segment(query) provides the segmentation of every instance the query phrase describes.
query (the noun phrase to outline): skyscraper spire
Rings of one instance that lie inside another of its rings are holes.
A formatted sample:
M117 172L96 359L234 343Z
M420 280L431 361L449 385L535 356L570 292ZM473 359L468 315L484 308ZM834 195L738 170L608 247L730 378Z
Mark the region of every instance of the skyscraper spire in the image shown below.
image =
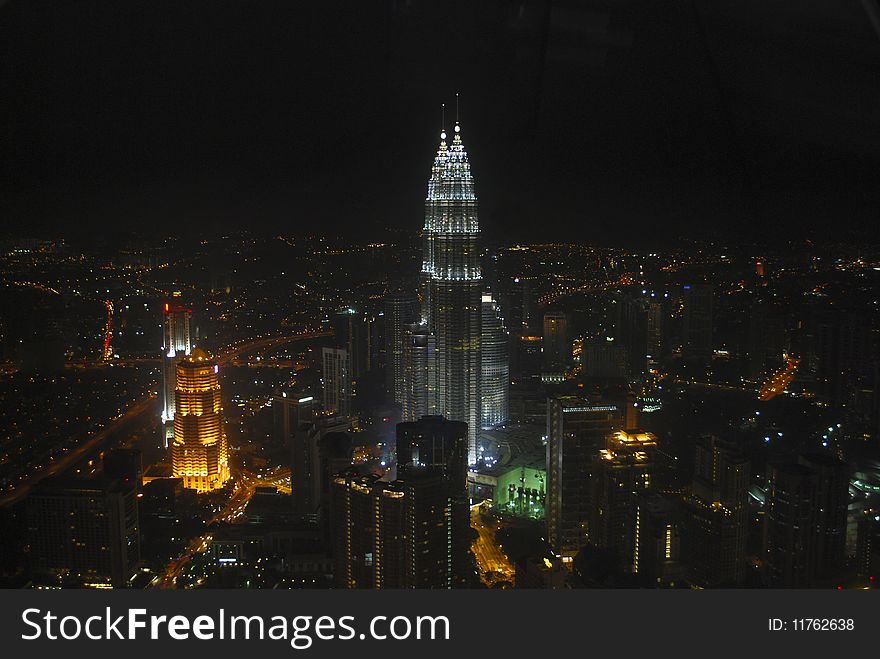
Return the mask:
M479 231L476 194L467 154L461 139L459 124L457 120L452 145L447 149L445 132L441 134L441 143L432 167L425 202L425 222L423 230L423 257L420 292L423 320L436 342L436 397L438 412L451 420L462 421L468 424L469 463L476 463L476 434L480 427L480 379L481 305L482 283L477 242Z

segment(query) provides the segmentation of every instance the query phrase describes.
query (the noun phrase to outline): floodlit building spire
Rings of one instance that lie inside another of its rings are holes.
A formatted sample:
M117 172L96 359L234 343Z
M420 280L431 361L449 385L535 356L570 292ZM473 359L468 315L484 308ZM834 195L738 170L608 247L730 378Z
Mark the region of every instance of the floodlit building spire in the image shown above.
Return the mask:
M433 163L427 187L423 233L423 259L420 290L422 321L436 340L436 396L438 412L451 420L468 423L469 463L476 462L476 435L480 425L480 378L481 306L482 282L477 242L479 231L476 193L467 153L462 140L460 123L456 121L451 145L447 144L445 130L441 132L441 142Z

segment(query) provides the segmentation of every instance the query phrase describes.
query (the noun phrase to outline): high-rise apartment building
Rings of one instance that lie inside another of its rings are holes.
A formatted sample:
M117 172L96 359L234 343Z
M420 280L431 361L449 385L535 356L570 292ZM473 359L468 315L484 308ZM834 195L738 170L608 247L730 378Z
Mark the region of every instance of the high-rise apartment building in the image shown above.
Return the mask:
M171 446L172 470L175 478L182 478L184 487L202 492L209 492L223 487L230 478L227 440L224 429L218 365L203 350L196 348L186 357L181 359L176 366L175 412L173 425L174 434Z
M384 316L372 311L360 311L354 308L346 307L331 316L330 320L334 333L337 346L344 349L348 352L351 365L351 378L354 383L367 372L378 368L380 352L385 348L380 343L382 334L381 327Z
M357 589L430 588L447 589L453 586L454 579L451 511L444 476L440 468L408 466L399 470L397 479L392 482L382 481L373 476L340 475L333 482L333 548L336 582L339 587Z
M274 394L272 399L273 421L273 439L282 444L287 448L291 448L294 434L302 428L311 424L318 413L318 404L313 395L302 392L279 391Z
M283 391L273 397L273 413L277 440L290 450L292 501L295 514L301 519L310 522L318 522L322 514L322 503L326 498L326 458L321 449L324 438L332 434L345 433L351 429L352 422L349 416L319 414L319 407L314 397L308 394Z

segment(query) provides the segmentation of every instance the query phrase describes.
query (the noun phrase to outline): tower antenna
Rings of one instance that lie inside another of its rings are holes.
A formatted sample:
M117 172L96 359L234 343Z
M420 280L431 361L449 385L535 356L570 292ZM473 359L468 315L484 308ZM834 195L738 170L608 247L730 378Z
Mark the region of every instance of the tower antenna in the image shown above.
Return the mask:
M441 132L445 132L445 103L441 103Z
M456 124L460 123L459 122L459 99L460 93L458 92L457 91L455 95L456 99Z

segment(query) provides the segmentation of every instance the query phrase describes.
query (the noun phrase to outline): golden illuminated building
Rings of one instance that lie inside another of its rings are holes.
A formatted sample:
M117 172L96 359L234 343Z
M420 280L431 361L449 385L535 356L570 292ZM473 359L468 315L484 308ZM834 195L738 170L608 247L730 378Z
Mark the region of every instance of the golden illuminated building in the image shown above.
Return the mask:
M190 355L179 361L176 368L175 411L173 426L172 459L173 477L183 479L184 488L207 492L222 488L229 479L228 447L223 425L218 365L202 350L197 348Z

